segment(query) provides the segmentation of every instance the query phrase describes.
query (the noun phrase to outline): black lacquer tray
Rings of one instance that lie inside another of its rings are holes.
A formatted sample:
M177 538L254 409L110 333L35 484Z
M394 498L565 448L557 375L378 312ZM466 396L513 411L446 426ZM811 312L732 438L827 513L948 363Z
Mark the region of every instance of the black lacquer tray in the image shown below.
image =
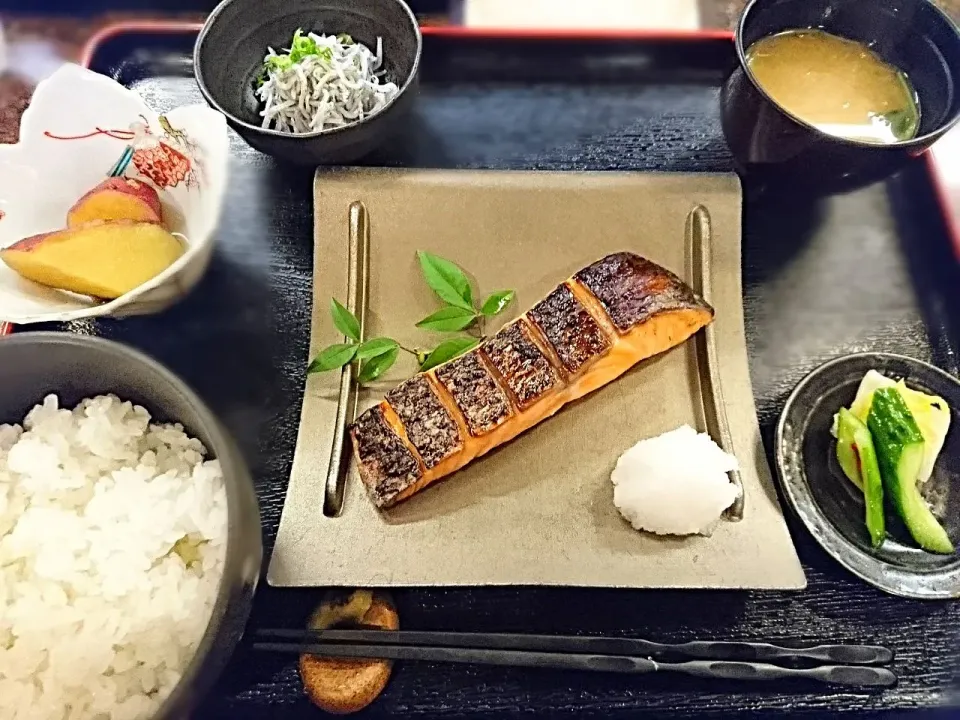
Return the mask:
M886 596L841 569L791 517L791 525L810 585L801 593L771 593L498 589L401 591L395 595L406 628L631 634L665 641L722 638L881 643L893 648L900 685L881 694L856 694L797 684L739 685L651 677L639 679L486 668L404 664L366 716L477 718L504 714L570 718L858 712L867 715L932 706L945 697L952 677L960 604L910 601ZM421 98L406 136L366 162L394 166L608 170L727 171L733 167L719 127L718 86L735 56L727 33L683 35L481 35L460 30L425 30ZM787 197L745 183L744 298L753 385L768 453L777 416L790 389L815 365L853 351L878 350L912 355L957 374L960 313L960 272L925 159L885 183L829 200ZM309 338L312 255L312 171L283 168L231 136L231 177L216 257L206 278L188 299L164 314L147 318L69 323L55 328L114 337L143 349L182 375L207 400L241 442L256 476L268 551L274 540L296 440ZM193 79L190 59L196 27L143 25L114 28L100 35L88 54L89 66L137 89L157 110L202 100ZM253 655L242 648L198 718L314 718L290 658ZM298 625L314 605L320 591L277 590L261 584L251 625Z

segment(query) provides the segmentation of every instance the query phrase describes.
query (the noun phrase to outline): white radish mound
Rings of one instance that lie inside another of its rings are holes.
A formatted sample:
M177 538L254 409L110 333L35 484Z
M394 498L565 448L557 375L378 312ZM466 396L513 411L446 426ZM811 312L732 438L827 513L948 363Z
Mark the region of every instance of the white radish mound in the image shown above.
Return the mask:
M739 498L739 489L731 483L727 473L739 469L737 459L724 451L705 433L698 433L689 426L685 425L658 436L640 441L621 455L611 476L614 487L614 504L626 520L636 529L663 535L711 534L722 513Z
M72 410L62 409L52 394L28 414L22 425L0 425L0 717L4 720L139 720L153 717L189 664L208 625L223 569L227 531L226 495L219 461L204 459L207 452L199 440L187 436L180 425L152 424L147 410L109 395L88 399Z

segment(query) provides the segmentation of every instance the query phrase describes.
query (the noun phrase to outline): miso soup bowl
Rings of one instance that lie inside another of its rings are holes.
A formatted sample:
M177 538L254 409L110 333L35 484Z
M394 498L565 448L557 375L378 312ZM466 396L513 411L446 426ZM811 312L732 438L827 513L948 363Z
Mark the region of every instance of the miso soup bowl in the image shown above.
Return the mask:
M894 173L913 158L922 153L960 121L960 31L950 18L928 0L752 0L742 13L735 37L738 64L721 89L721 118L725 136L740 171L747 177L829 191L861 186ZM886 61L907 73L920 99L921 123L915 139L884 145L831 136L794 115L767 95L747 65L746 54L752 44L764 37L791 29L815 28L862 43Z

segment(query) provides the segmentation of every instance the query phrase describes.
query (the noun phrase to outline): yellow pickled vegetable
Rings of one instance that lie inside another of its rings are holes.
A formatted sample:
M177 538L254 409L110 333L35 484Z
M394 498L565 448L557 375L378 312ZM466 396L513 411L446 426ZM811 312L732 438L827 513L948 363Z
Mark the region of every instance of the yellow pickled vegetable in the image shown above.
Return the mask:
M949 428L951 413L946 401L939 397L908 388L902 380L895 381L874 370L869 370L861 382L855 399L850 408L851 413L863 422L867 421L872 403L874 392L880 388L894 387L899 391L916 422L925 441L924 453L917 482L922 485L930 478L937 458L942 449Z

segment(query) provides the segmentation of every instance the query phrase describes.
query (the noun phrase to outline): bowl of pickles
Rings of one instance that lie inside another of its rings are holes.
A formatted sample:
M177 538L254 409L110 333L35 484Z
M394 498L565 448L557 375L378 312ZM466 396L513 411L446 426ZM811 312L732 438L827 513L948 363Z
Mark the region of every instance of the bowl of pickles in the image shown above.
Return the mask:
M900 355L881 353L860 353L828 362L803 379L788 399L776 432L776 462L781 486L789 504L826 551L860 578L892 594L918 598L960 598L960 432L957 427L960 404L960 380L927 363Z

